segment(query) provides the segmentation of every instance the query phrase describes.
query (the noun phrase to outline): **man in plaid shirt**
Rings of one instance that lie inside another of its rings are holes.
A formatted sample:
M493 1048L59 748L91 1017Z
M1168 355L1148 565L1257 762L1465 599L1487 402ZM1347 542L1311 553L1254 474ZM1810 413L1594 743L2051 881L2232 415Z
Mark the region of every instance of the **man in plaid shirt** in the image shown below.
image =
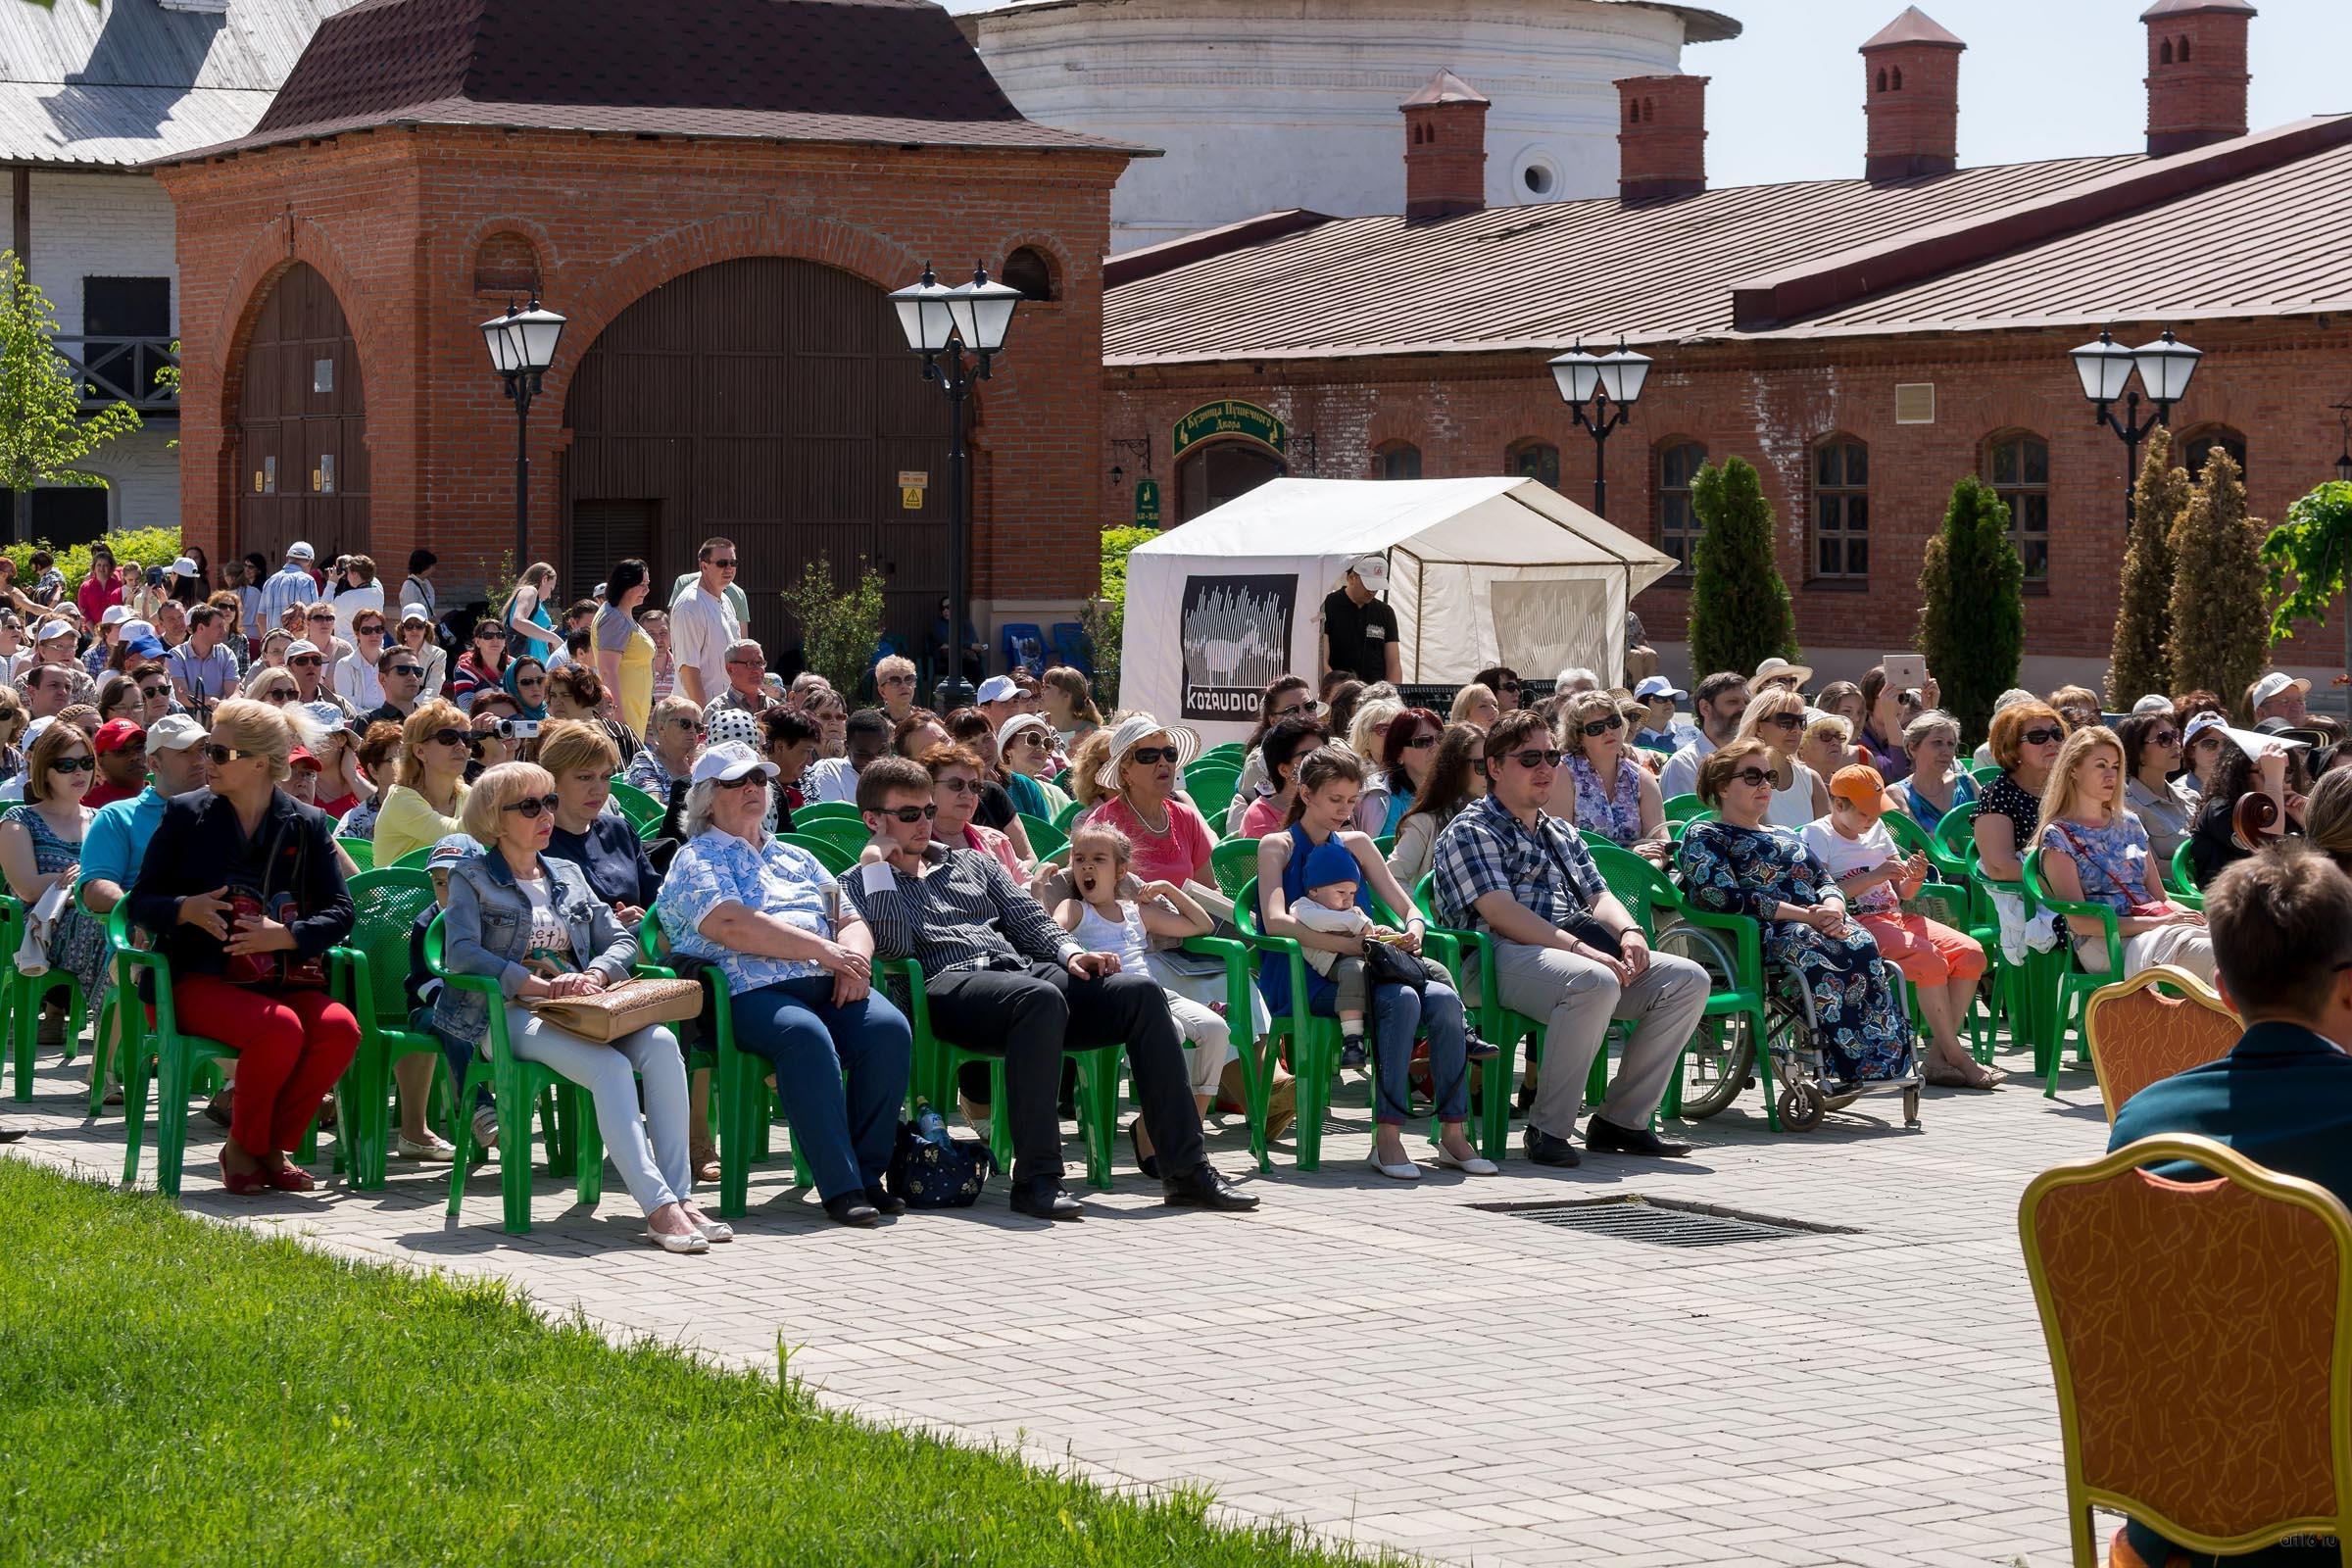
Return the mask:
M931 1024L942 1038L969 1051L1003 1055L1005 1063L1005 1106L1014 1149L1011 1206L1047 1220L1081 1218L1080 1203L1063 1191L1060 1131L1055 1109L1063 1051L1125 1043L1134 1087L1168 1204L1239 1211L1254 1207L1258 1200L1236 1190L1207 1162L1178 1030L1157 984L1147 974L1122 972L1117 954L1084 952L990 855L932 842L933 784L927 769L907 759L879 759L858 776L858 805L876 841L840 884L872 930L877 959L914 958L922 971Z
M1485 763L1491 792L1458 813L1439 836L1433 874L1438 914L1448 926L1485 933L1494 944L1499 1002L1544 1025L1543 1068L1524 1136L1527 1152L1536 1163L1565 1166L1581 1163L1572 1135L1589 1070L1614 1018L1635 1022L1616 1079L1587 1126L1585 1148L1592 1152L1677 1156L1690 1150L1647 1130L1703 1009L1709 989L1707 971L1689 959L1650 952L1639 923L1610 892L1574 826L1546 813L1563 756L1543 716L1529 710L1505 713L1487 734Z

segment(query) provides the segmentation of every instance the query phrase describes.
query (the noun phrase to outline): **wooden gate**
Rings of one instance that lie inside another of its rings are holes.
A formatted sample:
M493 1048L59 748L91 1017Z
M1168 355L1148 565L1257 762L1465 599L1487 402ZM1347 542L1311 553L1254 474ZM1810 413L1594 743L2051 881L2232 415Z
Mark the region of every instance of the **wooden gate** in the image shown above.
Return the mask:
M946 590L948 401L921 374L881 290L839 270L804 261L761 258L722 263L683 275L645 295L614 318L583 356L567 395L564 421L574 434L563 460L568 556L585 564L584 535L606 536L615 516L658 517L651 556L659 604L675 574L692 569L701 540L719 535L735 541L742 564L738 580L753 604L752 630L780 664L799 639L776 595L821 557L845 586L862 560L886 579L887 624L918 650ZM918 506L906 509L900 475L918 473ZM594 586L589 579L562 585L568 596Z
M322 275L299 262L280 276L262 308L244 357L238 416L239 491L237 551L260 551L275 565L287 545L300 538L314 544L323 564L338 554L369 552L369 474L362 368L344 312ZM378 571L397 582L402 563L378 563Z

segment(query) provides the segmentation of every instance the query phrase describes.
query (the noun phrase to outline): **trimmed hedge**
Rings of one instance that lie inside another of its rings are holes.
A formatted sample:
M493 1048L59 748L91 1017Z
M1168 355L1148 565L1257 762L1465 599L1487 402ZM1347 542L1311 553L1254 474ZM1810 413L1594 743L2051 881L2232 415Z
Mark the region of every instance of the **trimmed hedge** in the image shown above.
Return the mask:
M181 534L179 528L147 527L107 534L99 541L112 551L118 563L136 560L142 566L161 565L168 567L181 553ZM88 572L92 544L78 544L65 548L43 541L6 546L5 554L16 565L18 582L28 589L35 574L29 569L29 558L35 550L46 549L55 556L58 569L64 573L69 594L78 589ZM213 585L206 583L208 593Z

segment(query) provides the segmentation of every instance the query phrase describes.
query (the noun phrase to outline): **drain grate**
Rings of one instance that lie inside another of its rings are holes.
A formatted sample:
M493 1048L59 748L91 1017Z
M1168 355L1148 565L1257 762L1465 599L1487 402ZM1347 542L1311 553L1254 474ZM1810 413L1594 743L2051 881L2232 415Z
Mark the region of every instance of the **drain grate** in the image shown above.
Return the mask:
M1640 1198L1482 1206L1551 1227L1663 1247L1703 1248L1788 1239L1821 1233L1818 1228L1686 1208Z

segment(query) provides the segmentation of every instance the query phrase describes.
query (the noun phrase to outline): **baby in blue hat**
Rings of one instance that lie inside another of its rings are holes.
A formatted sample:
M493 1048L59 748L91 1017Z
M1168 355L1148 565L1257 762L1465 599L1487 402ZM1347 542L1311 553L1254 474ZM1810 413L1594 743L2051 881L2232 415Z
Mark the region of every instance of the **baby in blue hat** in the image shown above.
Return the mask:
M1302 872L1307 898L1292 906L1291 915L1311 931L1389 945L1388 956L1371 960L1382 967L1380 978L1401 978L1403 971L1416 970L1434 982L1450 983L1446 970L1436 962L1394 946L1402 936L1396 929L1376 924L1361 903L1361 871L1353 854L1335 836L1309 851ZM1366 957L1301 945L1303 958L1313 969L1333 980L1337 988L1335 1009L1341 1024L1345 1055L1359 1060L1373 974Z

